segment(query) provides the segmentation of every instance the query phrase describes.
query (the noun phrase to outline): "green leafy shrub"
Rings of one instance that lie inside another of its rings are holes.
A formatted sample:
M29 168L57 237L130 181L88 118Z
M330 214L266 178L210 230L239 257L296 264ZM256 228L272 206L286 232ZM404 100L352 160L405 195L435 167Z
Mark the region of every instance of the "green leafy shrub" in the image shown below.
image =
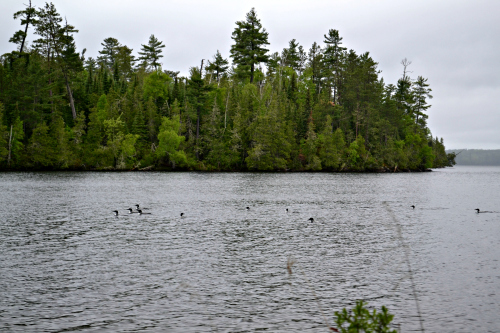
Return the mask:
M390 314L385 306L382 305L381 312L377 312L375 309L371 312L365 308L365 303L361 300L357 300L355 308L348 312L345 308L339 312L335 312L336 319L335 320L339 332L346 333L397 333L396 329L391 329L389 325L395 315Z

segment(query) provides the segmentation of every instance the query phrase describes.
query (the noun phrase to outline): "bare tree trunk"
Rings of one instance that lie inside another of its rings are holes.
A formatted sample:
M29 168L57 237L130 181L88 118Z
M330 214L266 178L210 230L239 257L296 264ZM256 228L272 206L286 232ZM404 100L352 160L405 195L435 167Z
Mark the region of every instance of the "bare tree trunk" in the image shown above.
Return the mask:
M224 134L226 129L227 123L227 115L228 103L230 91L229 90L229 86L228 89L228 94L226 99L226 103L224 119L224 132L223 132Z
M196 135L196 157L198 161L199 159L199 153L198 149L199 139L200 121L200 118L201 112L199 104L197 107L197 116ZM200 69L200 79L202 79L202 72L204 59L202 59Z
M13 125L11 125L10 131L9 142L9 146L8 144L9 149L8 154L8 158L7 163L8 167L10 167L11 157L12 140L12 135Z
M30 22L31 15L31 11L28 11L28 14L26 18L26 25L24 34L20 49L20 53L24 52L23 51L26 38L28 30L28 29ZM31 0L30 0L28 8L31 9L32 7Z
M72 92L70 88L68 79L67 74L64 74L67 91L69 97L70 103L73 119L76 119L77 115L76 116L76 111L74 103L74 98L73 100Z

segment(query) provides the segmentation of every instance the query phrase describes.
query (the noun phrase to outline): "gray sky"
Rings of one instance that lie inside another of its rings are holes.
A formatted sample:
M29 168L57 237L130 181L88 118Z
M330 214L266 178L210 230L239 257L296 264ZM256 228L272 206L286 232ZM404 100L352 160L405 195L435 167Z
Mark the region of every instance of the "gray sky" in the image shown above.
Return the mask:
M395 83L402 73L401 59L406 58L412 62L410 77L422 76L428 79L434 98L429 102L433 105L429 110L429 126L434 136L443 137L447 149L467 148L500 149L500 111L498 99L500 95L500 25L498 18L500 11L500 0L463 0L308 0L225 0L221 1L157 0L53 0L58 12L80 31L76 36L78 51L87 48L86 56L96 57L104 38L113 37L137 52L142 44L146 44L151 33L166 44L162 60L164 69L177 70L186 75L190 66L198 66L202 58L211 59L218 49L224 57L228 58L235 22L244 19L247 12L254 6L263 25L269 33L270 51L281 51L293 37L308 50L314 41L323 44L323 36L330 29L338 29L345 46L359 53L368 51L377 62L386 83ZM12 51L15 46L7 42L15 31L20 29L19 21L14 21L12 16L15 11L23 9L28 0L0 0L0 54ZM33 4L43 7L44 1L32 0Z

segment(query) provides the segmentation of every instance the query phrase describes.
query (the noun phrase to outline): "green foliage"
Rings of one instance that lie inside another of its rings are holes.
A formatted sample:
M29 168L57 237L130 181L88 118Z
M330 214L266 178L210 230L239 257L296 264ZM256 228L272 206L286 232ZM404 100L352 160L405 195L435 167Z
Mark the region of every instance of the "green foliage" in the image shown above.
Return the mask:
M151 98L157 103L162 104L168 97L168 85L172 80L168 75L164 73L159 70L156 70L145 76L143 86L144 96L144 100Z
M331 117L327 115L327 120L326 125L323 132L319 137L320 145L319 157L321 161L324 168L328 170L339 170L343 163L343 156L344 156L346 147L345 146L344 135L341 129L339 128L332 134L331 127Z
M237 67L238 74L244 77L249 77L251 84L254 80L255 65L262 62L266 63L270 57L266 54L269 50L264 47L269 44L268 39L268 34L258 19L254 8L252 8L250 12L246 14L246 21L236 21L237 26L232 35L232 39L236 42L231 47L231 56Z
M56 156L55 155L54 147L54 143L52 139L49 134L49 126L44 122L40 122L35 128L31 137L29 141L28 150L29 158L31 163L37 168L50 167L54 166Z
M122 169L126 168L130 168L134 166L136 162L136 145L139 135L130 134L126 134L123 138L120 149L121 153L120 157L121 157L118 167Z
M245 160L247 165L250 170L286 170L287 166L287 160L289 160L291 148L290 139L287 135L286 122L280 122L277 109L272 108L269 113L257 117L251 135L252 140L251 147L248 152L248 156Z
M311 121L309 124L305 142L303 142L302 147L303 154L305 155L305 160L306 164L305 169L307 170L318 171L322 169L321 163L321 159L319 158L317 154L319 141L317 136L314 130L314 125Z
M335 322L339 331L343 333L398 333L395 329L390 329L390 325L395 315L390 314L385 306L382 306L381 310L379 313L374 309L371 313L365 306L365 302L358 300L355 307L351 311L347 311L345 308L339 312L335 312L336 317Z
M187 157L184 151L179 149L180 145L185 139L185 137L178 135L180 125L178 116L174 116L172 120L165 117L162 118L162 122L158 136L159 142L156 152L157 157L166 159L174 170L177 166L182 167L186 166L188 162Z
M107 139L107 147L111 152L114 159L114 167L117 167L117 160L119 156L122 145L122 142L124 138L124 133L123 135L124 127L124 123L119 117L115 119L104 120L104 126Z
M217 83L218 81L219 83L219 77L224 74L225 74L229 66L227 65L229 64L228 60L223 58L218 49L217 52L215 56L213 61L208 61L208 65L206 68L207 72L211 73L215 73Z
M7 130L7 125L6 127L3 123L4 105L0 102L0 164L8 158L8 144L10 135L8 131Z
M369 153L367 151L365 146L365 142L364 138L359 135L349 146L347 150L348 158L348 164L350 169L359 171L363 170L369 157Z
M138 54L142 56L138 58L141 60L149 67L153 67L156 71L160 65L159 59L163 57L162 52L162 48L164 48L163 42L159 41L153 34L149 37L148 45L141 44L142 46L141 50Z
M252 8L244 20L236 22L231 49L232 68L218 50L206 67L192 67L188 77L180 77L178 71L161 70L160 62L165 45L153 35L140 51L140 63L136 68L132 49L111 37L104 39L98 60L84 58L85 51L77 52L74 36L76 28L67 23L50 2L36 9L29 5L14 15L25 29L15 33L11 40L19 48L2 56L0 66L0 167L16 169L28 168L77 169L135 169L141 166L179 167L203 170L310 170L315 171L422 170L453 165L455 156L446 153L442 139L433 138L427 125L432 91L425 77L409 78L409 61L403 59L403 76L396 84L387 84L379 76L378 64L368 53L358 54L353 50L346 50L338 30L331 29L324 36L324 45L314 43L308 52L293 38L281 53L268 54L269 36ZM25 46L26 30L34 27L34 41L28 52Z
M109 37L109 38L104 39L103 43L100 44L103 46L103 50L99 51L100 56L96 59L102 63L109 68L112 68L115 64L119 48L121 47L121 45L116 38Z
M23 140L24 142L25 135L23 127L23 120L22 122L18 116L13 123L11 129L11 133L9 133L9 139L11 143L11 159L8 163L8 167L12 166L16 167L17 165L18 167L23 165L25 155L24 150L24 145Z

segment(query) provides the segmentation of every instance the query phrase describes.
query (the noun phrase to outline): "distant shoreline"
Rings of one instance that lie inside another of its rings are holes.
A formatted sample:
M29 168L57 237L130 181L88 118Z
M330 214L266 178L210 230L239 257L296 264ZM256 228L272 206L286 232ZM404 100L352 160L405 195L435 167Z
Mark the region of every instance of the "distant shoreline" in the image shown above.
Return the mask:
M484 149L451 149L446 151L446 153L456 153L455 161L457 165L477 165L492 166L496 166L500 165L500 149L494 149L488 150Z

